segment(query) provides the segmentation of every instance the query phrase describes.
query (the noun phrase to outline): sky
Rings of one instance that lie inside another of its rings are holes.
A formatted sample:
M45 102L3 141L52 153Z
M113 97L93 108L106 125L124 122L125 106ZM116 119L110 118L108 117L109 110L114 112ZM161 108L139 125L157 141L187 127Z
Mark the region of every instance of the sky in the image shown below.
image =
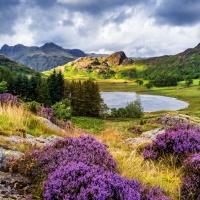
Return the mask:
M41 46L45 43L52 42L67 49L80 49L88 53L105 53L107 54L119 51L124 51L128 57L147 57L177 54L187 49L197 46L200 42L200 0L0 0L0 48L5 44L12 46L18 44L22 44L26 46Z

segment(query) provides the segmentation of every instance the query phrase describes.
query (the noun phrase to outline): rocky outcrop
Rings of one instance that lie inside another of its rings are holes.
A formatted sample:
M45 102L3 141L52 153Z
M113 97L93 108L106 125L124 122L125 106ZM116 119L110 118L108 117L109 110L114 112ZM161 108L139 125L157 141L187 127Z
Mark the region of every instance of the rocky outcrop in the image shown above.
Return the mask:
M85 71L88 73L94 73L98 75L102 75L106 77L112 76L116 73L114 69L112 67L122 66L126 65L130 65L134 62L133 61L131 58L127 58L124 52L120 51L112 54L108 56L102 57L94 57L90 56L84 57L79 58L74 61L67 63L66 67L65 65L65 70L72 70L72 67L74 71Z
M24 177L18 174L14 174L0 171L0 199L3 200L14 200L12 199L23 200L28 199L28 197L30 197L29 191L30 185L30 181Z
M0 54L2 54L24 65L34 69L38 71L45 71L67 63L75 59L80 56L85 56L84 52L78 49L71 49L73 50L68 49L64 49L61 47L53 43L47 43L40 47L34 46L29 47L21 44L20 44L13 46L4 45L0 50Z
M106 62L107 60L108 65L113 66L117 66L122 64L123 65L129 65L133 63L133 60L131 59L126 57L125 53L122 51L118 51L120 52L116 52L106 57L105 58Z
M10 159L13 159L18 158L24 154L18 151L14 151L5 149L1 147L0 148L0 170L4 170L6 166L6 165Z
M154 122L158 124L161 124L164 128L171 127L175 125L177 125L183 123L190 123L189 118L184 117L179 115L172 115L172 116L168 114L166 114L161 116L157 118L156 118Z
M144 132L139 136L141 137L133 138L129 138L124 141L127 144L131 145L135 147L140 146L151 143L152 141L156 139L157 135L164 133L164 129L162 128L158 128L150 131Z

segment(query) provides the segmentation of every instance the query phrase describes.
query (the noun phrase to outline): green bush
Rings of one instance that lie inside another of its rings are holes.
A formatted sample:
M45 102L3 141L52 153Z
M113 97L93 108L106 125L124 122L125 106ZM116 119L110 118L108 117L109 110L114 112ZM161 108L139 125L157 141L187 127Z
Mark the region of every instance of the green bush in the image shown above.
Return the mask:
M117 108L111 108L111 117L116 117L114 118L120 117L125 118L123 117L128 118L141 118L144 114L143 110L139 96L137 96L136 100L132 102L126 104L128 105L124 108L120 108L116 109Z
M32 112L36 114L40 109L41 107L40 103L36 102L37 101L33 101L31 102L27 102L25 105L25 109L27 109L27 110Z
M72 110L70 105L70 101L68 99L64 99L63 101L55 103L52 107L54 111L54 114L57 118L58 116L58 119L66 121L67 119L71 119L71 114Z

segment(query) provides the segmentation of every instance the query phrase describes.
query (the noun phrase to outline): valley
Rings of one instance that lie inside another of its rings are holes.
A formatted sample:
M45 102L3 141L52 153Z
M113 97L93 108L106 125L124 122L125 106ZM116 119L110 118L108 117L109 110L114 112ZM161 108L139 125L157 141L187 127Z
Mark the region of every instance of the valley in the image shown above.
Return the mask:
M176 129L190 133L197 146L200 141L197 134L199 131L194 128L199 126L200 120L200 106L199 101L200 91L198 71L198 55L199 45L192 50L188 50L178 55L138 60L127 58L124 52L118 52L102 57L81 57L50 70L39 73L2 56L0 63L3 69L1 75L8 73L6 76L1 76L2 81L7 81L12 85L9 78L14 77L15 88L11 90L16 94L21 103L14 106L5 104L3 99L0 109L0 130L1 144L0 154L4 158L8 158L6 151L23 153L33 150L32 157L23 157L15 162L9 163L9 168L17 172L30 179L34 179L30 171L33 169L39 178L29 185L31 190L23 190L31 195L35 199L43 199L41 185L48 178L43 176L32 160L36 159L42 170L44 161L37 158L37 151L45 155L48 163L53 161L54 165L48 165L44 169L55 168L57 160L52 160L58 157L54 152L59 152L60 144L64 145L61 151L66 151L70 154L70 149L65 144L64 140L70 140L76 149L80 147L75 145L89 145L88 135L92 135L99 144L106 143L109 154L113 157L117 164L117 168L115 173L119 173L120 177L125 177L133 180L137 179L142 186L150 189L145 189L146 193L156 190L155 194L161 198L177 200L181 199L184 176L182 158L186 155L185 150L180 154L175 151L171 154L161 154L157 160L147 159L143 155L149 144L154 144L156 139L156 134L161 135L170 130L168 128ZM144 112L141 117L130 118L126 117L113 118L109 114L105 113L99 115L99 111L92 100L87 100L94 98L91 94L97 94L95 98L96 105L101 101L97 93L101 91L108 92L135 92L138 94L146 94L173 97L186 102L190 105L186 108L175 111L164 110L155 112ZM145 85L157 77L173 76L172 75L176 77L177 85L173 86L166 86L158 87L154 85L149 89ZM49 149L49 155L43 151L44 144L48 143L52 144L57 137L61 143L56 147L56 151ZM64 94L59 97L54 94L60 88L57 82L64 84ZM20 78L22 75L28 78L27 87L24 87L23 82ZM180 65L180 59L184 59L185 66L183 74L183 69ZM193 80L190 85L185 84L188 77ZM182 143L182 138L177 134L181 131L173 133ZM156 185L163 189L164 193L158 191L154 187ZM7 99L16 103L17 99L11 96ZM190 64L192 59L197 59L195 66ZM182 123L188 124L189 128L180 127ZM41 107L43 101L50 107ZM70 100L73 105L73 114L71 115L71 110ZM73 155L81 155L78 149ZM83 155L81 158L75 156L73 160L85 158ZM55 124L64 130L55 129ZM73 167L65 160L66 166ZM54 115L54 108L57 113L56 118ZM4 189L6 184L0 183ZM147 195L140 191L139 195ZM69 101L63 101L67 96ZM189 143L193 148L199 148ZM160 146L159 152L164 151ZM176 147L177 144L170 140ZM96 108L95 112L90 108ZM50 178L48 184L52 184ZM178 67L173 67L176 63ZM41 118L46 118L47 122ZM85 144L79 142L83 140ZM35 99L31 102L29 99ZM82 162L88 162L87 159ZM192 148L189 153L193 152ZM60 99L58 103L56 99ZM196 135L192 135L194 131ZM177 159L179 155L181 159ZM89 162L93 162L91 158ZM16 81L21 80L21 83Z

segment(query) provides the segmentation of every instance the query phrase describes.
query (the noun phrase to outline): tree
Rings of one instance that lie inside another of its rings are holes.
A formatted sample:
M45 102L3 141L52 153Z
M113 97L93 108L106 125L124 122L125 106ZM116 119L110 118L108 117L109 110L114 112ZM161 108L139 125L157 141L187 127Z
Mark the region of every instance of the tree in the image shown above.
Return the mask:
M144 83L143 80L138 79L135 81L138 85L142 85Z
M48 107L52 105L51 99L48 86L47 83L48 82L44 79L42 79L41 83L38 85L37 86L35 90L36 97L35 100L36 101L40 103L44 104L45 107Z
M47 82L51 98L52 103L55 104L57 102L61 101L64 96L65 84L64 77L61 72L61 71L57 74L55 70L55 68L53 72L49 77L48 76Z
M153 85L150 81L149 83L145 84L145 86L147 89L151 89L153 86Z
M125 108L126 113L126 117L131 118L141 118L144 114L141 102L139 95L135 98L137 99L133 102L128 103L126 107Z
M68 99L65 99L60 102L55 102L57 103L52 106L52 107L54 111L54 115L58 117L58 119L66 121L66 120L71 118L71 110L72 112L70 102Z
M5 81L1 81L0 84L0 95L2 93L6 93L8 91L7 86L7 82Z
M193 84L193 80L191 78L187 78L185 81L185 83L187 86L188 87Z

